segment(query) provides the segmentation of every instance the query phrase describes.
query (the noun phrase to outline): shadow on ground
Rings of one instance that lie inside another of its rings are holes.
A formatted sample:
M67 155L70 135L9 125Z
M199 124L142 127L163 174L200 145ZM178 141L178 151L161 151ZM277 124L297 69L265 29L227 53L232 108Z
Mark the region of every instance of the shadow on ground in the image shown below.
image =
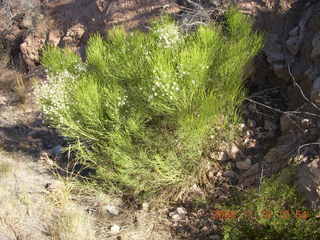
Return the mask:
M63 138L58 135L55 130L42 125L42 121L39 119L28 125L25 124L15 125L7 127L0 127L0 142L3 149L8 152L21 152L32 155L37 158L39 157L42 150L48 150L54 147L63 143Z

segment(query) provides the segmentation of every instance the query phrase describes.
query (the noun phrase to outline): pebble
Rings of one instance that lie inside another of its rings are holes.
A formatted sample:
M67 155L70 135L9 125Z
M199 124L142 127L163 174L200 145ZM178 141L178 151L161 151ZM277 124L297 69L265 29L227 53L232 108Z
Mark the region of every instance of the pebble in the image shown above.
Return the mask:
M302 119L301 122L302 127L305 128L309 128L311 125L311 120L309 119Z
M244 131L246 129L246 125L244 123L240 123L242 124L239 124L239 129L240 131Z
M218 157L217 160L219 161L223 161L221 162L226 161L228 160L228 154L225 152L223 151L218 153Z
M251 130L247 130L246 132L246 136L249 137L250 137L254 136L254 132Z
M120 232L121 228L119 225L114 224L114 226L113 224L110 230L111 234L118 234Z
M308 162L309 159L308 156L306 156L302 154L303 155L298 155L297 157L298 161L304 163Z
M241 153L240 149L234 144L232 144L229 154L229 157L232 159L236 159Z
M214 179L215 174L213 173L215 172L212 171L208 172L208 178L210 179Z
M174 214L170 217L175 221L179 221L183 218L178 214Z
M142 209L145 211L148 211L149 209L149 203L144 202L142 205Z
M176 210L176 212L180 215L186 215L187 213L186 209L183 207L178 207Z
M120 211L118 208L112 205L107 205L105 208L108 213L115 216L119 215Z
M257 140L255 139L251 139L251 140L248 145L247 147L250 148L256 148L257 146Z
M206 226L205 226L201 228L201 232L208 232L209 228Z
M0 96L0 105L6 104L7 99L3 96Z
M169 214L169 217L173 218L171 217L177 213L174 211L171 212L169 212L168 216Z

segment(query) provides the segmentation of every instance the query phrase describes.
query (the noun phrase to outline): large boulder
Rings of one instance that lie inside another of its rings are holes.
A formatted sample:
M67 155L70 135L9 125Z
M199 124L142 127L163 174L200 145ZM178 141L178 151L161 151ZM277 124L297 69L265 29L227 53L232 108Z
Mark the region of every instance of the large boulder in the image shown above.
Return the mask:
M40 59L40 52L39 50L45 45L46 41L46 36L43 32L37 31L32 33L31 33L25 38L24 42L20 45L20 49L22 54L22 56L26 64L30 67L31 67L39 63Z
M44 45L49 44L56 46L61 46L70 48L77 52L81 51L86 43L90 34L97 32L104 34L106 30L116 24L120 24L129 29L143 24L146 20L159 15L160 12L173 12L178 11L177 6L171 0L162 0L158 1L152 0L137 1L133 0L121 0L117 1L95 0L97 1L85 0L72 1L68 0L56 0L52 1L43 2L43 7L42 9L44 18L39 21L34 21L30 16L26 15L20 24L29 29L26 36L20 46L23 58L29 68L39 63L39 55L40 51ZM33 24L34 26L30 29Z

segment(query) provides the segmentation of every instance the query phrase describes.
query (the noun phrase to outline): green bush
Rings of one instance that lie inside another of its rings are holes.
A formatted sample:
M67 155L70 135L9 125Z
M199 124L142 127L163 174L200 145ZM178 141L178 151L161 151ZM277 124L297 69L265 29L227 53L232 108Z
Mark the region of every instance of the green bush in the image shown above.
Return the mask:
M228 210L238 214L235 216L226 218L224 222L224 240L287 240L320 239L319 220L315 217L317 212L312 212L304 206L304 201L298 193L293 185L294 177L294 169L287 169L280 174L266 181L262 185L260 191L256 190L251 191L244 194L234 201L233 205L226 207L224 211Z
M125 191L133 195L148 196L161 192L179 193L198 181L203 160L202 156L209 134L231 136L233 127L238 120L237 107L244 97L243 80L246 73L244 69L262 45L261 37L252 31L250 20L233 9L228 13L227 27L222 28L215 24L199 27L196 31L183 35L176 24L168 17L163 17L157 21L153 22L148 33L136 31L127 33L119 26L108 32L107 40L98 35L93 35L88 42L85 63L81 62L80 58L68 50L51 47L46 47L41 61L48 71L49 81L40 88L39 94L45 115L51 124L63 134L73 140L72 148L76 151L78 160L96 170L95 178L108 189L112 191Z

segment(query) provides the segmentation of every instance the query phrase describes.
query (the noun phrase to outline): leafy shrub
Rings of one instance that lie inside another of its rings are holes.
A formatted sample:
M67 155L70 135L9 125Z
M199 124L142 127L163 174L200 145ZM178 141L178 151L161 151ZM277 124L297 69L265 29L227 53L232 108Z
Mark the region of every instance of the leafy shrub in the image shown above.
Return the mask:
M180 192L197 182L200 175L203 150L209 134L218 135L222 130L225 136L232 136L232 127L238 121L237 108L244 95L242 84L245 73L244 68L261 47L261 37L251 31L251 25L248 18L234 10L228 13L227 29L214 24L199 27L196 31L182 35L177 26L168 16L152 23L151 30L147 33L137 31L126 33L120 26L109 31L107 40L98 35L94 35L90 38L86 52L87 58L85 63L81 62L80 58L68 50L48 46L43 53L42 62L48 71L49 81L41 87L39 93L44 112L51 124L60 130L62 134L74 140L73 148L77 153L78 160L96 170L95 178L109 190L118 191L125 191L135 195L143 195L147 196L167 191L173 194Z
M244 194L232 205L226 208L224 211L228 210L237 213L237 217L231 217L224 222L224 240L241 240L245 239L256 240L271 240L288 239L292 240L315 239L320 239L319 220L315 218L315 213L308 210L304 205L304 201L299 195L294 186L292 186L294 178L294 169L287 169L278 176L264 182L261 187L260 191L256 190L251 191Z

